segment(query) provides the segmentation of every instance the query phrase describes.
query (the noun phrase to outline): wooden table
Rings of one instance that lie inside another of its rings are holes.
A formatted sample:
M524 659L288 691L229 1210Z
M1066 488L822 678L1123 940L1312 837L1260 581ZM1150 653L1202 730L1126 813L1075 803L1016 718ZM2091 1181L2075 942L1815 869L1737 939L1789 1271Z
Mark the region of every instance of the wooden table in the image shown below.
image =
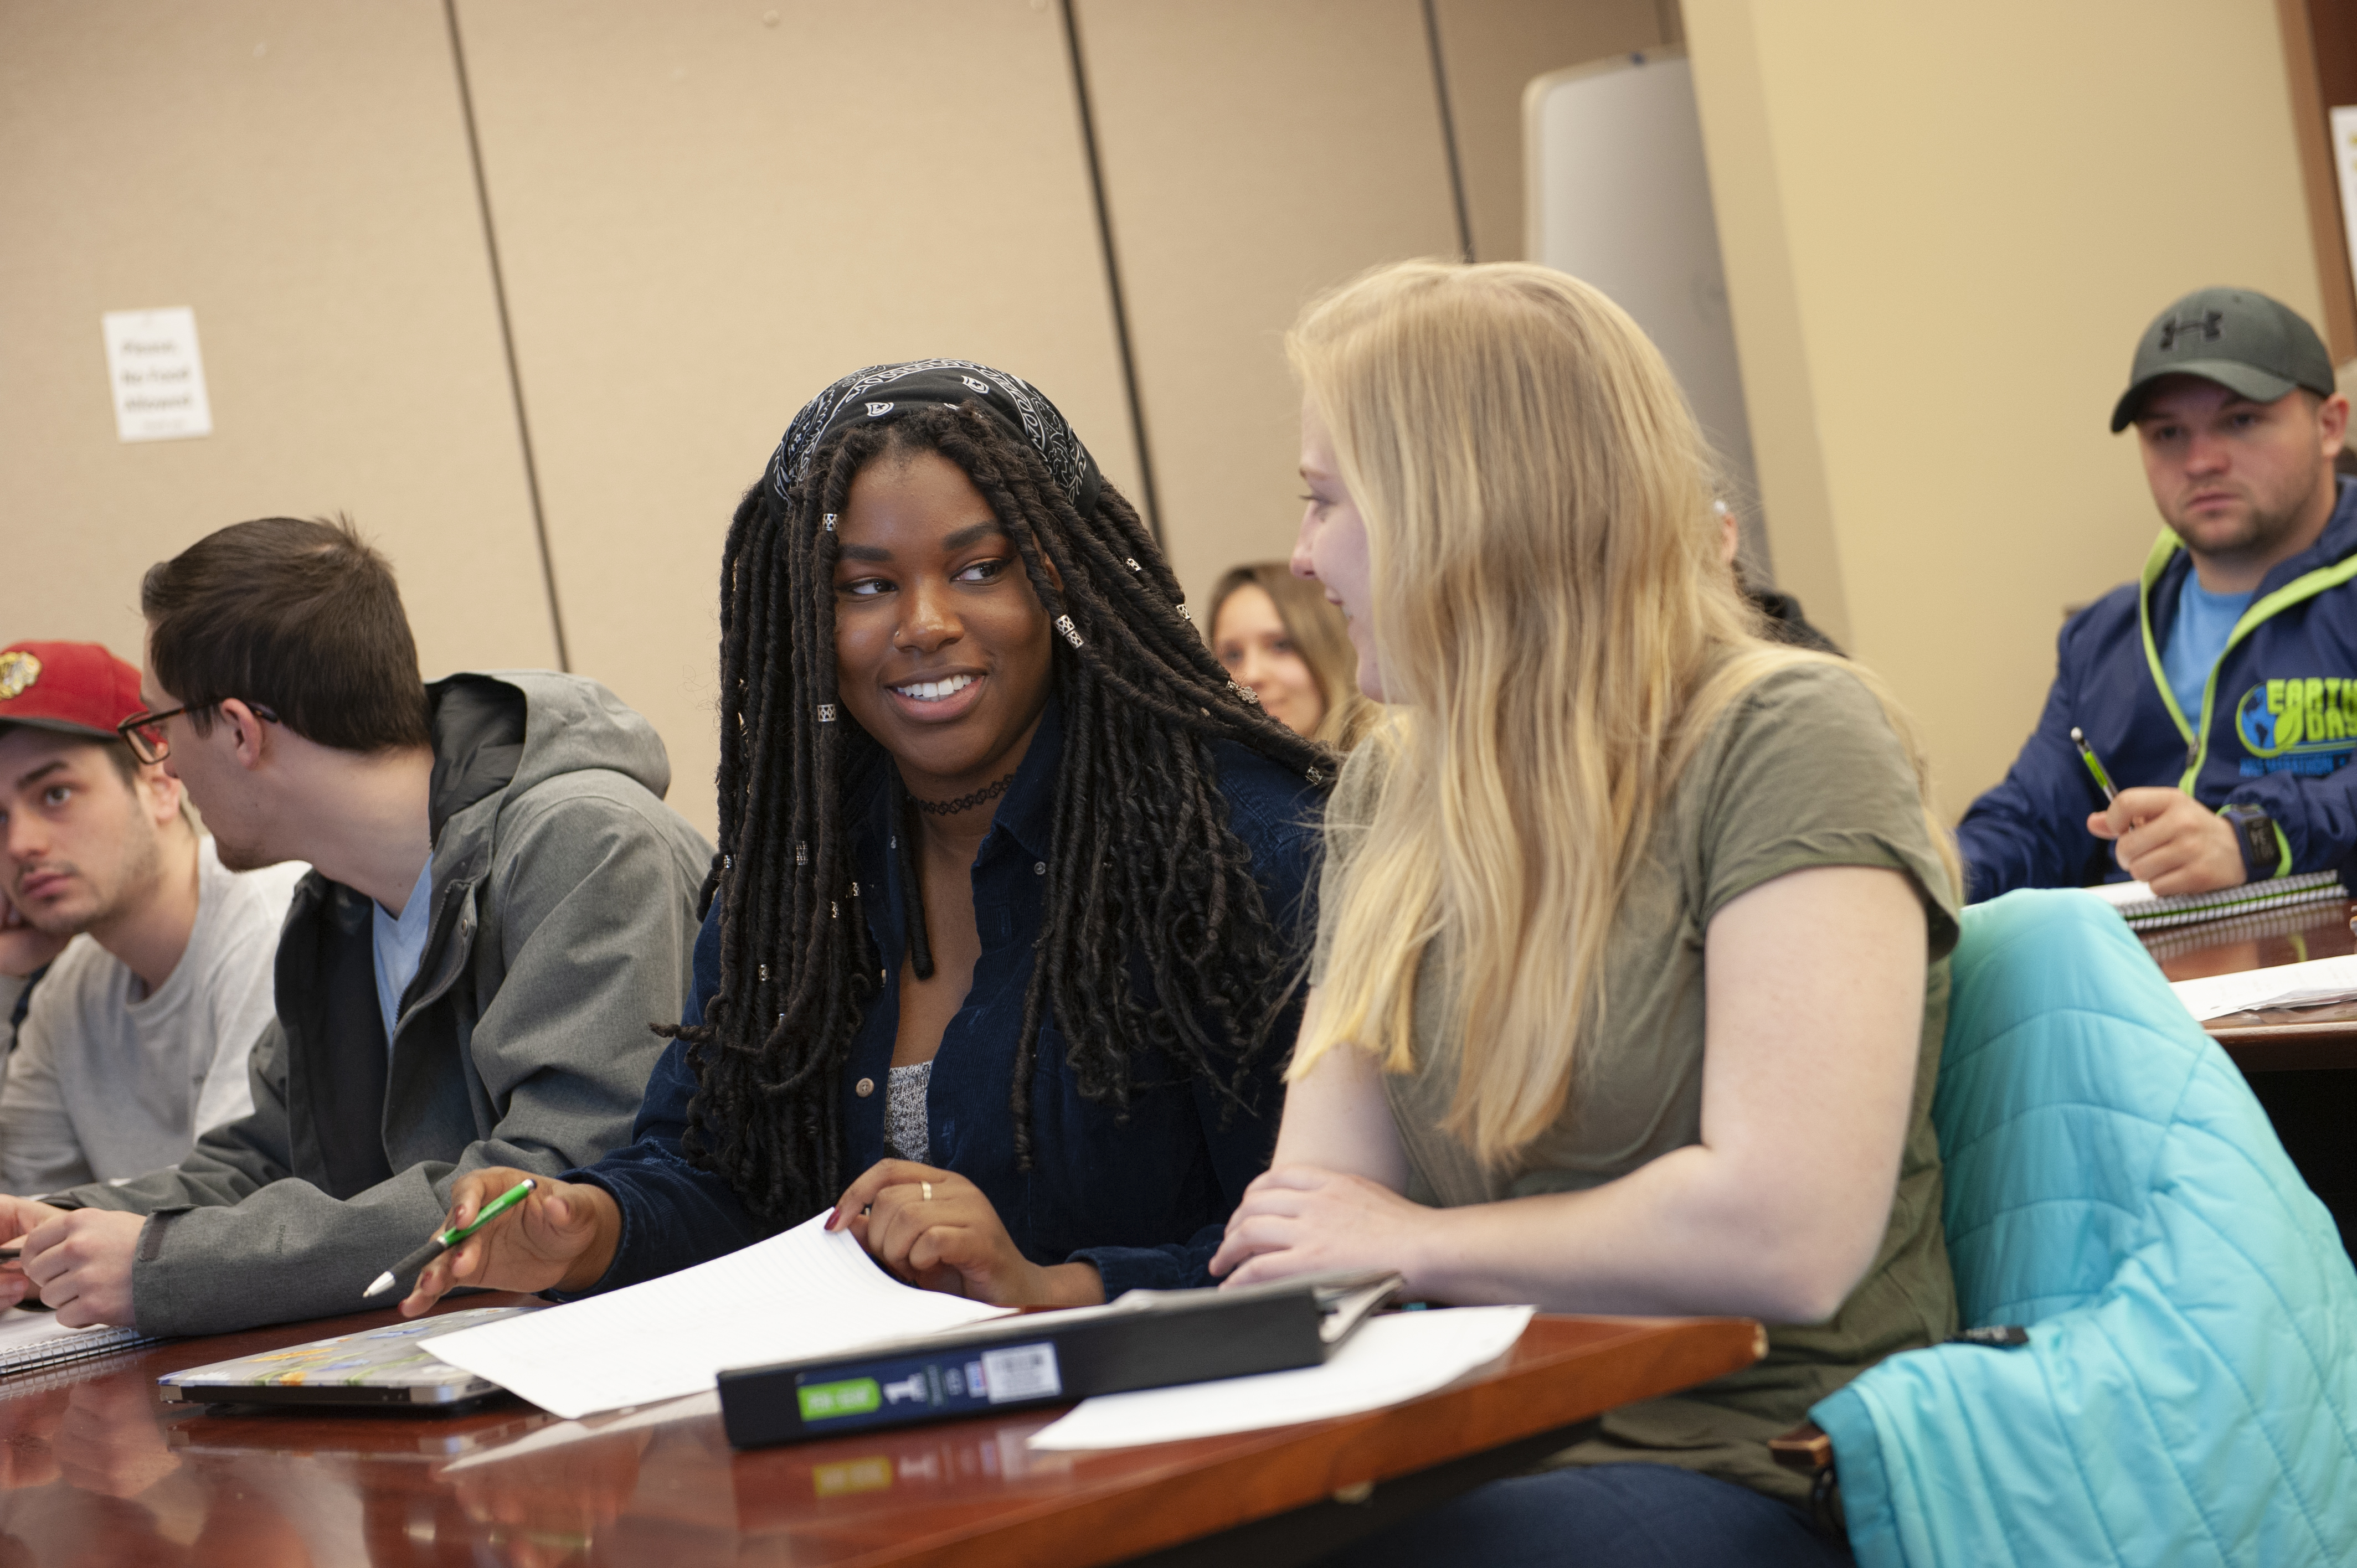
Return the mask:
M1384 1412L1245 1434L1103 1453L1031 1453L1024 1440L1060 1412L1049 1409L735 1455L715 1413L691 1414L641 1425L561 1423L508 1397L460 1416L273 1411L219 1415L156 1401L158 1374L389 1321L382 1313L180 1342L0 1381L0 1568L25 1563L223 1563L247 1568L472 1564L1098 1564L1148 1555L1156 1563L1297 1563L1542 1456L1580 1434L1602 1411L1738 1370L1762 1351L1761 1331L1749 1321L1539 1317L1508 1355L1432 1395ZM505 1457L499 1450L529 1438L544 1445ZM522 1298L475 1296L459 1305L482 1306Z
M2344 900L2287 909L2219 929L2191 927L2146 933L2143 939L2171 982L2245 972L2357 952L2357 939L2350 926L2353 905ZM2244 1012L2207 1021L2203 1026L2246 1073L2357 1069L2357 1004L2308 1010Z

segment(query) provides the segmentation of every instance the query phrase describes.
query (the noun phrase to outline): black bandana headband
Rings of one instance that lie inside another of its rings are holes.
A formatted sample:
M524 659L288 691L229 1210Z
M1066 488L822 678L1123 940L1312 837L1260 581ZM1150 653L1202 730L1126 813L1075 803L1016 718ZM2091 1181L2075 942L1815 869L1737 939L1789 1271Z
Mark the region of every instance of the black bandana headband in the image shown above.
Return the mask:
M793 420L771 458L769 476L775 494L782 501L791 486L807 478L813 454L827 436L850 424L885 419L916 406L980 404L1028 443L1043 459L1052 479L1084 517L1092 512L1101 487L1101 473L1064 418L1046 396L1018 378L990 367L963 360L938 359L866 368L840 379L804 405Z

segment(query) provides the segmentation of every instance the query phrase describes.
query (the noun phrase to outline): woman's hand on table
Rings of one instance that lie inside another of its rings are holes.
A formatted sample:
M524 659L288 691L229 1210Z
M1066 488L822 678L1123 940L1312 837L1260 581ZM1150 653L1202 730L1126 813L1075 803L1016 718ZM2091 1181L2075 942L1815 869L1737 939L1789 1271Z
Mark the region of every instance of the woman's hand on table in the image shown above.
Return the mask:
M531 1292L553 1289L581 1290L595 1283L609 1268L620 1233L620 1213L610 1195L595 1185L568 1183L508 1167L483 1167L464 1175L453 1185L451 1207L443 1229L456 1229L472 1223L479 1210L529 1176L536 1186L521 1202L427 1265L398 1308L404 1317L416 1317L455 1285Z
M1254 1181L1228 1221L1225 1239L1208 1266L1226 1284L1256 1283L1329 1270L1386 1269L1404 1274L1409 1295L1418 1293L1426 1251L1438 1222L1437 1211L1414 1202L1370 1177L1304 1165L1275 1165Z
M1104 1300L1102 1281L1093 1266L1084 1263L1034 1265L1016 1246L989 1199L968 1179L953 1172L905 1160L887 1159L870 1167L846 1188L827 1222L827 1230L849 1231L886 1270L910 1285L1006 1306L1094 1305Z

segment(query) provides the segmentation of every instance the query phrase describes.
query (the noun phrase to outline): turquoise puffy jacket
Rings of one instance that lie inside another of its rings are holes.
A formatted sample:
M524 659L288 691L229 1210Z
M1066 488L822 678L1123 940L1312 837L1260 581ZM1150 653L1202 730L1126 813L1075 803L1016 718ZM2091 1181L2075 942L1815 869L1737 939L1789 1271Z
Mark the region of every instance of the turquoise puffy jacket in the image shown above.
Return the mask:
M2303 1183L2235 1067L2190 1019L2126 927L2095 898L2072 891L2020 892L1965 910L1934 1113L1946 1169L1946 1233L1965 1325L2028 1325L2030 1343L2011 1350L1953 1344L1891 1357L1811 1410L1832 1438L1852 1544L1866 1568L2021 1564L2347 1565L2357 1563L2357 1275L2325 1208Z

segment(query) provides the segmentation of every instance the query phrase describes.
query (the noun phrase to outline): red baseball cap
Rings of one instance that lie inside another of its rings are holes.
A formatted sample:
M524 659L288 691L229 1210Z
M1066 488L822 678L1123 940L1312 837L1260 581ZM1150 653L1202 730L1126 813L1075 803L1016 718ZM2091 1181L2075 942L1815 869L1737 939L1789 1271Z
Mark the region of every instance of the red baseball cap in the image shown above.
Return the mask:
M116 725L143 709L139 671L94 642L18 642L0 650L0 730L16 724L107 740L117 739Z

